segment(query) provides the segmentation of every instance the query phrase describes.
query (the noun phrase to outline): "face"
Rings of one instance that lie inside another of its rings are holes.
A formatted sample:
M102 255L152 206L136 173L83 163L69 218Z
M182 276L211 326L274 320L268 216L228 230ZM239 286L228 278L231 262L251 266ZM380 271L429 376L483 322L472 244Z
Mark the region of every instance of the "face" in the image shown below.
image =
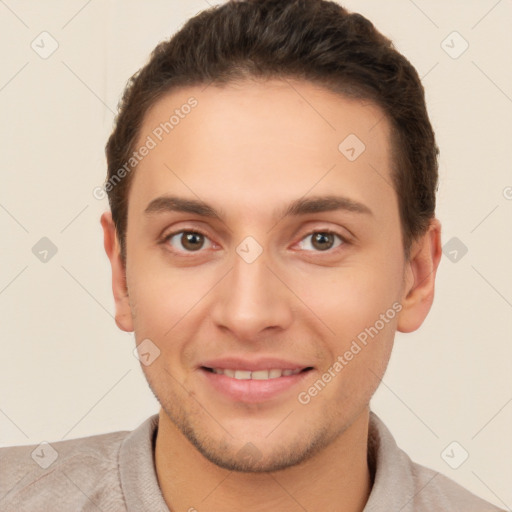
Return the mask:
M192 87L172 92L153 106L146 116L137 146L152 146L135 169L128 200L126 280L114 269L114 289L127 288L116 295L117 324L126 331L134 330L137 344L145 343L147 364L141 365L150 386L169 419L208 460L231 470L270 471L300 463L329 445L366 410L388 363L395 331L416 329L431 305L413 308L409 303L417 272L411 263L404 260L397 196L391 185L389 127L380 109L367 102L350 100L306 82L273 80L266 82L245 82L225 87ZM161 127L176 112L171 129ZM119 247L111 244L110 257L115 259Z

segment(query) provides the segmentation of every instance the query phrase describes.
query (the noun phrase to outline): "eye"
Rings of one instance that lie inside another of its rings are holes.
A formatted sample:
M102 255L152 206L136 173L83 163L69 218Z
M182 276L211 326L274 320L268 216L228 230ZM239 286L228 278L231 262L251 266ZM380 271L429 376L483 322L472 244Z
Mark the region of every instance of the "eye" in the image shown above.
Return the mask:
M205 242L209 243L211 248L211 243L206 235L197 231L189 231L184 230L167 235L162 242L170 244L173 248L179 252L197 252L205 246ZM177 243L178 247L175 247Z
M309 234L304 237L301 242L306 250L311 250L311 248L319 252L323 252L328 251L337 247L345 243L344 237L339 234L329 230L325 230L321 231L316 231ZM312 237L310 242L302 242L308 238ZM334 245L336 237L339 241L338 245Z
M170 245L177 252L198 252L204 248L211 248L213 245L207 235L199 231L185 230L171 233L164 237L162 242ZM308 251L321 252L325 252L336 248L346 243L345 237L331 230L312 231L299 242L299 247ZM307 240L311 238L309 242Z

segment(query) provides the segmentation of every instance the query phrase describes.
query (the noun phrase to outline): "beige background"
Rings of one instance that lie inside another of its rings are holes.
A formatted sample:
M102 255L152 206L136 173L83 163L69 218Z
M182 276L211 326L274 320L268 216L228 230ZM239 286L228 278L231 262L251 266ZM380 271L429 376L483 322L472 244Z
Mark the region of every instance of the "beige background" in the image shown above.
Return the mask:
M107 199L96 200L91 193L105 178L104 148L124 83L143 63L158 41L169 36L190 16L209 6L206 1L57 1L35 2L7 0L0 2L0 43L3 50L0 77L1 136L0 239L0 302L2 337L0 365L0 445L32 444L133 428L159 409L133 353L134 337L118 330L114 323L108 259L104 256L99 216L107 207ZM449 476L477 494L510 511L512 504L512 231L512 65L511 0L447 1L408 0L382 1L349 0L343 4L366 15L415 65L426 86L428 106L441 149L438 217L442 220L444 244L455 236L469 251L455 263L445 255L439 269L435 304L423 327L414 334L399 335L390 365L372 406L388 425L399 443L412 458ZM452 469L440 455L455 440L470 454L458 469ZM59 45L54 54L43 60L30 46L46 30ZM44 264L31 251L40 238L47 237L57 246L57 254ZM470 46L457 58L452 58L465 42Z

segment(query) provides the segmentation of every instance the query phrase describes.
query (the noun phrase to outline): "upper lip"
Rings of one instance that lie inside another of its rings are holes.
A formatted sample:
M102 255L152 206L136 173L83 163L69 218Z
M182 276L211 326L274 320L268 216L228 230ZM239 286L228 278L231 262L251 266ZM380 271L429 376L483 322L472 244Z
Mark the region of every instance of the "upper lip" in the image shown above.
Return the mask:
M278 358L266 357L255 359L245 359L238 357L224 357L222 358L205 361L200 364L201 367L239 370L252 371L278 369L288 369L292 370L299 369L311 368L311 365Z

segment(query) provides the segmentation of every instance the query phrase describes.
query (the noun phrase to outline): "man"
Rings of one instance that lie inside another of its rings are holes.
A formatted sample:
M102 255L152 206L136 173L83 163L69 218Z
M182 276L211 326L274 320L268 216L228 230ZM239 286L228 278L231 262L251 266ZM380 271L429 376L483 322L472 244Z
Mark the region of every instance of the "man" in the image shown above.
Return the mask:
M396 331L411 332L420 327L431 307L441 250L439 221L434 216L438 150L425 106L423 88L414 68L368 20L333 3L319 0L232 1L203 12L188 22L172 39L157 46L146 66L128 82L115 126L107 145L108 175L105 187L112 209L101 217L105 249L111 263L117 326L135 334L143 372L162 409L132 432L119 432L53 443L59 458L47 468L34 467L29 446L1 449L1 510L151 510L227 512L243 511L489 511L498 510L442 475L412 462L396 445L389 431L368 405L385 372Z

